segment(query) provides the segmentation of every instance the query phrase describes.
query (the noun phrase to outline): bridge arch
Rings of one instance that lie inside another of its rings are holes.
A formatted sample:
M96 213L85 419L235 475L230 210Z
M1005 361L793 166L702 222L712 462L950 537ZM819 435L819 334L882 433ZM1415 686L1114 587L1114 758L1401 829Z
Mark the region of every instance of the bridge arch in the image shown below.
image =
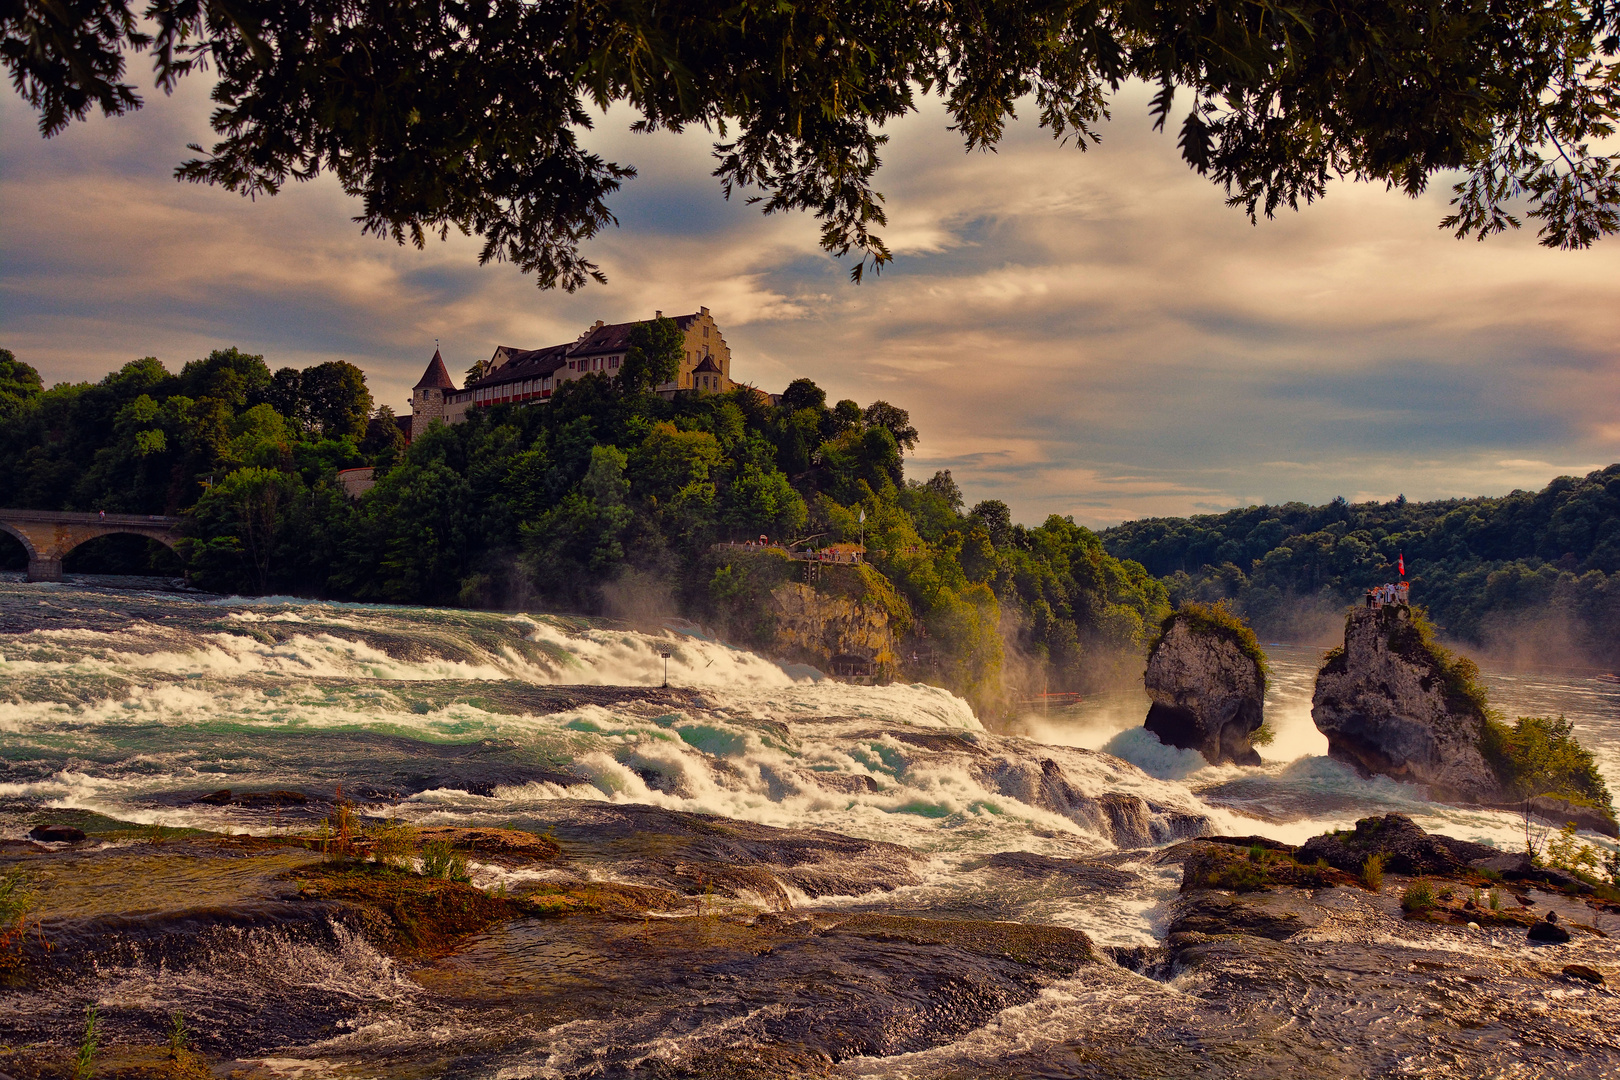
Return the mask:
M178 555L175 538L121 528L112 528L84 538L62 551L60 558L64 574L123 574L156 575L167 579L183 574L183 562Z
M29 558L28 577L31 581L62 580L62 558L83 543L106 535L129 534L155 540L174 550L179 537L180 518L170 516L0 509L0 529L22 541Z
M26 553L30 563L34 562L38 556L33 544L26 533L3 521L0 521L0 530L11 536L20 542Z

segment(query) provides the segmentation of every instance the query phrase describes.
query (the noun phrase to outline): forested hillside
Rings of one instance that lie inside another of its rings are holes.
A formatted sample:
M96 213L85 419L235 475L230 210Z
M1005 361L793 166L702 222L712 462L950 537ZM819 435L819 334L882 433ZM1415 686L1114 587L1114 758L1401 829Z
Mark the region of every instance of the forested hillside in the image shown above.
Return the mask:
M1396 579L1396 558L1404 552L1414 603L1422 603L1451 638L1505 652L1533 653L1538 660L1620 664L1620 464L1582 477L1559 477L1538 492L1517 491L1500 498L1351 504L1340 498L1320 507L1293 503L1184 518L1143 519L1101 533L1110 554L1139 562L1166 582L1174 598L1229 599L1267 638L1301 631L1301 611L1334 609L1359 600L1366 587Z
M808 379L792 383L777 406L752 390L664 399L599 375L569 383L546 404L478 410L464 425L432 425L406 447L387 411L374 410L359 370L345 364L272 372L261 358L229 348L187 365L177 376L149 357L95 382L42 389L32 368L0 354L0 506L185 514L184 568L202 589L428 604L545 607L582 612L663 611L724 625L746 623L752 592L717 541L768 537L815 546L862 539L900 606L894 617L919 660L903 675L934 680L991 705L1035 688L1080 689L1120 674L1137 675L1147 633L1168 611L1165 588L1139 566L1109 556L1094 533L1058 517L1032 528L1014 524L1004 503L984 501L969 510L949 471L921 481L905 478L904 457L920 438L904 409L885 403L828 402ZM74 552L80 569L165 569L166 550L107 538ZM342 494L335 471L367 463L378 467L378 484L357 501ZM21 546L2 536L12 569L22 566Z

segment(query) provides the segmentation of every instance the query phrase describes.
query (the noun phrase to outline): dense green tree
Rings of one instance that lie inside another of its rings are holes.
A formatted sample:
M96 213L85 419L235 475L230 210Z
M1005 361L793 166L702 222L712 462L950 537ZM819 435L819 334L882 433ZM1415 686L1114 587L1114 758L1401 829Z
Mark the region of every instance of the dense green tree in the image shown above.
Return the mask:
M1333 610L1359 600L1366 588L1396 578L1396 561L1403 554L1416 599L1427 607L1449 636L1463 641L1512 645L1511 638L1565 648L1569 660L1619 661L1620 601L1620 465L1578 478L1557 478L1540 492L1517 491L1498 498L1413 502L1402 498L1381 503L1350 504L1339 498L1319 507L1299 503L1249 507L1217 515L1132 521L1103 533L1109 550L1166 578L1178 596L1206 600L1231 599L1265 634L1286 633L1303 600Z
M876 2L578 5L499 0L473 5L276 0L249 5L210 0L17 1L0 9L0 56L48 136L95 109L118 115L142 105L124 70L127 53L150 52L161 90L201 66L213 77L215 144L177 175L248 194L274 194L285 182L330 172L362 205L363 231L421 244L454 228L483 238L482 261L511 260L548 287L575 288L602 275L580 246L615 220L606 201L635 169L597 156L580 145L597 109L627 104L638 130L720 130L716 174L725 192L755 191L765 212L806 209L821 219L823 248L861 258L853 273L888 261L883 203L874 186L885 125L919 107L918 92L942 96L951 125L971 150L995 147L1022 100L1054 136L1082 148L1097 140L1114 94L1133 79L1158 88L1150 110L1155 127L1177 122L1182 157L1252 218L1322 197L1332 177L1383 183L1417 197L1436 174L1462 170L1447 228L1478 237L1519 224L1514 202L1523 198L1549 246L1580 247L1620 227L1620 193L1610 136L1620 107L1614 57L1620 10L1596 0L1390 2L1349 7L1324 0L1164 3L1145 0L994 1L973 5Z
M325 439L359 439L364 437L373 402L365 381L364 373L355 365L342 361L331 361L307 368L301 374L300 396L311 426Z
M679 372L684 353L684 335L672 319L660 316L653 320L637 322L629 332L628 346L617 377L621 385L631 392L650 391L662 384L674 381Z
M239 409L256 400L270 387L273 377L262 355L244 353L234 347L211 352L207 357L186 364L179 376L179 391L187 397L217 401L233 409ZM168 375L154 359L147 358L164 378Z
M39 396L42 391L42 384L37 372L29 365L17 360L12 350L0 349L0 415L16 412L21 407Z
M408 443L391 407L381 404L367 422L365 435L359 449L367 459L381 464L392 465L403 452Z
M285 545L293 506L302 486L297 475L263 467L247 467L231 472L211 487L193 510L192 518L195 534L182 540L180 551L195 579L204 587L231 590L245 580L252 591L265 592L271 586L279 549Z
M818 413L826 407L826 393L814 381L806 378L792 380L780 396L779 407L785 412L790 414L809 409Z
M302 431L307 430L310 420L303 394L303 372L290 367L284 367L273 372L269 383L255 396L256 400L268 404L282 417Z
M895 444L904 451L914 449L919 437L917 430L911 423L908 411L892 405L884 401L877 401L867 407L863 414L863 422L870 428L882 428L890 434Z

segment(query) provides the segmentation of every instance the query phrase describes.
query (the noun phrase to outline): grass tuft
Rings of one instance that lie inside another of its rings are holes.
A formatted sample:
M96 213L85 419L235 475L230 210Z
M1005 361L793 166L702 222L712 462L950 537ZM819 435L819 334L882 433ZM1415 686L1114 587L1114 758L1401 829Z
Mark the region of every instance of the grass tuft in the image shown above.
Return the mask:
M1407 886L1401 897L1401 909L1408 914L1423 914L1433 909L1436 904L1436 896L1433 885L1426 879L1420 878Z
M73 1080L90 1080L94 1075L96 1054L99 1046L100 1036L99 1013L96 1005L92 1004L86 1008L86 1022L80 1045L74 1060L72 1075Z
M1374 892L1380 891L1383 881L1385 857L1382 853L1375 853L1367 857L1363 864L1360 875L1363 886L1368 890Z
M422 850L422 874L427 877L465 883L470 881L467 859L465 855L455 851L449 842L440 840L428 843Z
M416 854L420 838L418 830L410 824L396 820L392 820L372 827L367 833L372 859L378 865L389 869L410 870Z

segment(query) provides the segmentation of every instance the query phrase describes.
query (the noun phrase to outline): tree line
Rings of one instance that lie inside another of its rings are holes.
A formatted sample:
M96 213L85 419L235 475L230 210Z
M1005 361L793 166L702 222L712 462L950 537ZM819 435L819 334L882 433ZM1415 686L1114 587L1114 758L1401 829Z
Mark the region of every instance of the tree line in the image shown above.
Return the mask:
M430 424L407 444L388 409L374 407L359 369L340 363L274 371L258 356L223 348L171 374L152 357L135 361L97 382L42 387L36 373L8 353L0 354L0 506L184 514L180 567L200 589L415 604L540 607L609 614L629 591L665 597L673 612L716 622L746 640L759 626L764 600L745 563L713 545L759 538L811 546L865 540L877 597L907 641L908 675L948 685L987 707L1032 688L1083 689L1117 673L1133 674L1148 635L1168 611L1166 588L1139 565L1110 556L1094 533L1056 515L1033 527L1016 524L1006 504L990 499L970 507L948 469L921 480L906 477L906 457L921 438L905 409L886 402L829 401L812 380L795 380L775 403L752 389L665 399L647 390L664 372L673 337L655 327L639 338L629 380L595 374L567 383L544 405L475 409L461 425ZM166 553L130 538L121 555L110 537L103 553L127 570L160 569ZM365 464L376 468L376 485L356 500L345 495L336 472Z
M1318 507L1297 503L1236 509L1222 514L1131 521L1101 533L1106 548L1117 557L1137 561L1166 582L1173 598L1231 601L1266 636L1283 636L1300 629L1295 617L1302 603L1337 609L1360 600L1366 588L1397 578L1397 559L1404 555L1414 602L1423 604L1450 638L1478 645L1512 647L1517 641L1538 641L1558 650L1567 662L1620 663L1620 464L1579 477L1559 477L1538 492L1518 491L1499 497L1415 502L1404 499L1353 504L1340 497Z

